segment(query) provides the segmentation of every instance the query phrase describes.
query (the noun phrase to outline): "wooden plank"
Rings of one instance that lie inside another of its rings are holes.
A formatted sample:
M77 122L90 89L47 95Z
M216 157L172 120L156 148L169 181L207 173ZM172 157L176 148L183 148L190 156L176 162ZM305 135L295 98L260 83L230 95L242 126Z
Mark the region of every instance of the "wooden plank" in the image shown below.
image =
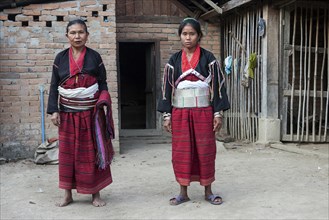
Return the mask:
M289 44L285 44L284 46L284 50L288 50L292 51L294 49L296 51L301 52L305 52L306 50L309 51L309 50L313 53L315 53L317 50L317 53L326 53L326 48L317 47L319 48L312 47L310 48L303 46L297 46L296 44L294 48L293 46Z
M200 10L204 12L208 12L209 11L205 8L195 0L191 0L192 3L197 6Z
M160 5L160 15L169 15L168 5L172 2L167 2L171 0L161 0Z
M135 15L135 6L134 2L136 1L133 0L125 0L126 2L126 16L131 16Z
M126 0L121 0L123 1L116 1L116 16L125 16L126 14Z
M284 89L283 92L283 96L286 97L292 97L290 96L298 97L300 95L300 91L299 90L295 90L292 94L290 89ZM310 94L309 97L319 97L320 96L327 97L326 92L327 91L321 91L309 90ZM303 90L302 88L302 93L307 92L307 90ZM315 96L314 95L315 92Z
M315 7L322 8L328 8L328 1L326 0L311 0L313 1L308 0L300 1L302 0L295 1L297 0L282 0L281 3L277 0L271 2L273 2L271 5L273 6L282 8L291 5L296 2L297 3L299 7L306 8L310 8L310 2L315 9Z
M245 4L252 2L254 0L231 0L221 6L222 9L222 13L224 13L236 8L244 5Z
M180 23L182 19L181 17L160 16L121 16L116 18L116 22L119 23L150 23L167 24L180 24Z
M145 15L154 15L154 9L153 0L139 0L137 1L142 3L142 14Z
M154 15L161 15L161 11L160 6L161 8L160 0L153 0Z
M144 14L143 9L143 0L139 0L135 1L137 0L134 1L135 7L135 14L133 15L138 16L140 16Z

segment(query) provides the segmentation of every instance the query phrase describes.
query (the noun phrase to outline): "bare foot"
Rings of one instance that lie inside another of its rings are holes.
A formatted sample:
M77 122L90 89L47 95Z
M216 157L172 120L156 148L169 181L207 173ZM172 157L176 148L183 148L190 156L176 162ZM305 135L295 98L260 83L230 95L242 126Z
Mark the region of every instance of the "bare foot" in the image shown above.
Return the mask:
M92 195L92 205L96 207L102 207L106 205L106 204L107 203L100 198L100 194L99 192L97 193Z
M56 203L55 205L59 207L64 207L68 205L73 202L72 194L71 190L65 190L65 193L63 201L61 202Z

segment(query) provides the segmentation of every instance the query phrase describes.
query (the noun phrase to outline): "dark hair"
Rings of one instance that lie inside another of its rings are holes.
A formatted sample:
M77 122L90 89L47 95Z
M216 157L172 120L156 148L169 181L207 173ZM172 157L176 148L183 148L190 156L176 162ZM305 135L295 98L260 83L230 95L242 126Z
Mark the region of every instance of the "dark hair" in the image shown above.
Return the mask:
M203 35L202 30L201 32L201 27L200 23L196 19L189 17L188 17L184 19L183 20L180 24L178 29L178 33L179 35L180 36L184 27L189 24L190 25L194 28L199 36L199 41L200 41Z
M87 25L86 24L83 20L79 19L75 19L75 20L70 21L67 26L66 29L66 33L68 33L69 29L69 27L75 24L79 24L84 26L85 31L88 33Z

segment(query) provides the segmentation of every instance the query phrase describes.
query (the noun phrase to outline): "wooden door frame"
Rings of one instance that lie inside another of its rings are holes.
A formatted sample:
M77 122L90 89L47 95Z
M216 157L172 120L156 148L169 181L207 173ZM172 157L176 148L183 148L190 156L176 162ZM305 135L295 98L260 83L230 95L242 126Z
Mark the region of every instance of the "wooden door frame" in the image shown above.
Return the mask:
M117 69L118 91L118 99L120 102L120 81L119 52L120 54L119 47L119 43L149 43L154 45L154 74L153 74L155 82L155 91L154 98L156 104L158 101L158 97L160 97L161 89L161 82L160 49L160 39L117 39ZM161 116L159 113L155 113L155 122L156 124L155 129L121 129L121 107L119 102L118 107L119 123L118 121L120 136L136 136L151 135L149 136L158 135L162 135L162 125ZM156 105L155 108L156 111Z

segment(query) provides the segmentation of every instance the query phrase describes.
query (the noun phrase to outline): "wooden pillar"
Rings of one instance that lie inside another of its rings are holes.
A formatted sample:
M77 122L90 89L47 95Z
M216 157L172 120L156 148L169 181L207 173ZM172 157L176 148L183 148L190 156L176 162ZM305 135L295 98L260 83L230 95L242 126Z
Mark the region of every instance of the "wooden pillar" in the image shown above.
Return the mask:
M280 74L279 61L279 47L280 49L279 41L280 15L279 10L272 8L266 4L264 4L263 11L263 18L266 23L266 32L262 39L262 82L261 113L259 123L259 137L258 142L266 143L279 142L280 140L280 130L279 107L279 78Z

